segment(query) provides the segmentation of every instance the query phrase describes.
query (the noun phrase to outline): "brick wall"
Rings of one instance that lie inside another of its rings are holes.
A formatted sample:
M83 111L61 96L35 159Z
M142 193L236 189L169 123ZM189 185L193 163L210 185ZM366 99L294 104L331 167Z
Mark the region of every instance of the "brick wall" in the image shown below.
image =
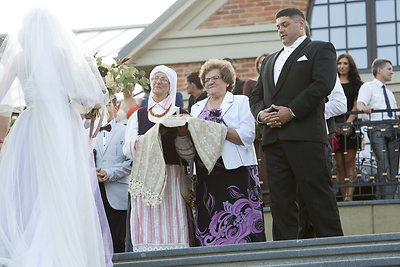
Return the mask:
M179 64L175 64L167 65L177 72L178 79L177 90L180 91L185 91L185 84L186 78L191 72L200 71L201 65L205 62L197 62L195 63ZM235 69L238 77L243 80L254 79L257 77L255 66L255 58L249 58L245 59L238 59L234 60Z
M204 63L202 62L197 62L193 63L179 64L175 64L167 65L176 71L178 76L177 89L179 91L185 91L185 85L186 77L192 72L199 71L201 66Z
M275 14L281 9L289 7L295 7L301 10L306 15L308 5L308 1L300 0L230 0L198 27L198 29L218 28L242 26L250 25L267 24L275 23ZM258 76L254 65L255 63L255 58L248 58L244 59L234 59L236 73L239 78L243 80L254 79ZM203 62L197 62L195 63L169 65L178 73L178 91L184 91L185 87L185 82L187 75L194 71L199 71Z
M300 9L306 15L308 5L308 1L300 0L230 0L198 27L198 29L220 28L251 25L268 24L275 22L275 14L281 9L289 7L294 7Z

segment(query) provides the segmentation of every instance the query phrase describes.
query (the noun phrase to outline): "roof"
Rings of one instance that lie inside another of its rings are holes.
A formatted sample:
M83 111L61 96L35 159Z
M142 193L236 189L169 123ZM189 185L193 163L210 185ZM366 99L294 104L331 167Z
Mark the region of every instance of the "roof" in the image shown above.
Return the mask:
M129 56L133 58L135 62L138 66L148 66L162 64L170 64L196 62L201 62L210 58L220 58L229 57L237 59L240 58L251 58L256 57L266 51L273 51L277 50L282 46L276 33L276 26L273 24L266 24L208 29L199 29L198 27L212 15L220 9L229 0L179 0L164 13L155 21L147 27L138 35L124 46L118 54L119 59Z
M148 24L139 24L135 25L119 26L112 27L92 28L86 29L74 30L78 39L83 45L86 50L87 51L92 54L96 54L97 57L103 57L104 62L111 63L113 59L117 56L119 51L131 40L143 31L144 28L148 26Z
M104 57L104 62L111 63L114 58L121 59L127 56L132 57L137 66L152 66L160 64L173 64L178 63L201 62L210 58L221 58L228 57L237 59L242 58L253 58L267 51L274 51L280 48L281 44L276 33L276 27L272 24L267 24L207 29L197 29L200 25L221 8L229 0L178 0L151 24L144 24L110 27L94 28L74 30L87 51L98 56Z
M113 59L117 57L119 51L127 44L145 29L149 24L138 24L134 25L130 25L109 27L103 27L82 29L72 30L76 35L78 40L83 44L85 50L89 53L97 56L98 57L103 57L104 62L111 63ZM0 34L0 46L6 35L7 34Z

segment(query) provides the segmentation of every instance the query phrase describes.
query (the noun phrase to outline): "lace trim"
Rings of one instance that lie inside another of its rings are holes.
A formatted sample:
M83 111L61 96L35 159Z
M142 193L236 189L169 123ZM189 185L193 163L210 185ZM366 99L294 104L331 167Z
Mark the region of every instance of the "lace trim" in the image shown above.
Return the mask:
M160 205L162 202L162 197L160 194L153 192L149 189L145 187L143 182L141 181L136 181L132 180L132 176L130 182L129 191L130 195L135 199L139 196L143 197L144 200L147 205L156 206Z

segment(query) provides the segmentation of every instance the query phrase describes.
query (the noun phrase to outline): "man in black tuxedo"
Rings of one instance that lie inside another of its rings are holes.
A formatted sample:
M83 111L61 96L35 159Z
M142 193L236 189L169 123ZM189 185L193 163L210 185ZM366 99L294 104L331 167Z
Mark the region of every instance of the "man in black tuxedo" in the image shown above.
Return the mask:
M331 186L331 182L327 165L327 156L326 147L327 141L326 126L324 116L324 101L334 86L337 74L335 49L331 43L310 40L305 34L305 17L300 10L293 8L287 8L278 12L276 16L276 24L280 38L284 46L282 50L268 56L263 62L257 84L253 90L250 102L253 114L259 123L263 123L263 146L270 192L271 204L271 210L273 218L273 239L278 240L295 239L299 238L298 205L296 198L297 189L314 228L317 237L334 236L343 235L337 205Z

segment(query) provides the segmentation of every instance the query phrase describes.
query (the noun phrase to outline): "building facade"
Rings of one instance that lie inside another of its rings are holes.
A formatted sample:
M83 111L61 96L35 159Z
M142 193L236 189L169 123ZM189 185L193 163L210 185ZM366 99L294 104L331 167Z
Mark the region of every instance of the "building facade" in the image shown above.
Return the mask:
M253 79L257 77L254 63L257 56L263 53L271 53L281 49L282 45L277 34L275 23L275 15L280 9L288 7L295 7L303 11L311 27L311 39L329 41L335 45L338 55L345 52L351 54L355 59L363 80L367 81L373 79L370 69L371 62L377 57L383 57L391 60L395 70L400 69L400 2L393 0L291 0L178 0L175 4L119 52L118 57L132 56L138 67L149 72L155 65L165 64L175 69L178 74L178 90L183 92L185 84L185 78L191 71L198 71L205 60L212 58L223 58L228 57L234 59L237 75L241 80ZM388 86L395 94L398 101L400 101L400 79L397 70Z

